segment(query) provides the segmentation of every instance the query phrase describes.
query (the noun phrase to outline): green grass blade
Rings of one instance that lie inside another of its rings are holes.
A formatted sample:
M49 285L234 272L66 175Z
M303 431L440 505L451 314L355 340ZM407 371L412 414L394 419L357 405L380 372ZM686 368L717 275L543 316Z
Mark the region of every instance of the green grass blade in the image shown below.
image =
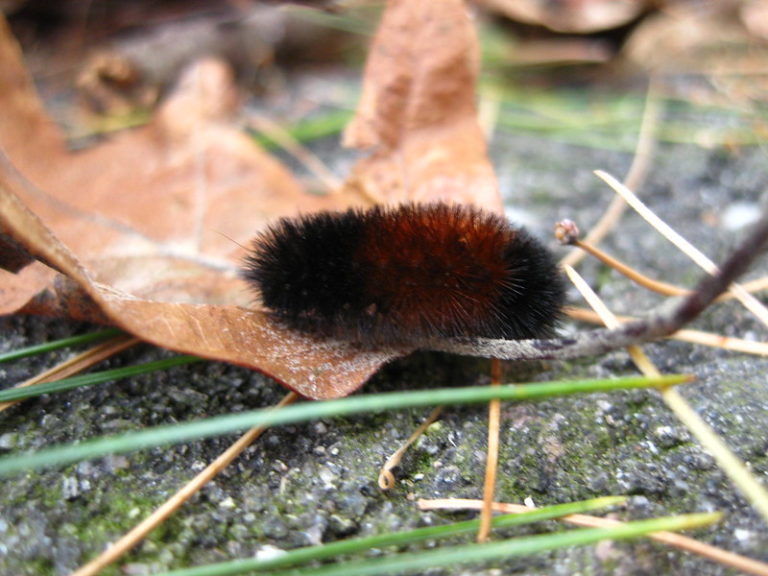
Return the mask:
M29 398L51 393L60 392L84 386L88 386L129 377L186 364L203 361L203 359L193 356L177 356L171 358L139 365L103 371L87 374L22 388L14 388L0 391L0 402L6 402Z
M634 150L636 138L645 105L645 99L632 94L603 92L579 89L521 89L519 85L490 78L480 85L481 93L502 103L497 120L497 128L517 134L526 133L562 143L606 150ZM747 114L733 107L695 103L659 97L660 106L670 111L667 118L655 126L654 137L659 142L700 145L702 141L710 144L750 146L764 143L765 137L754 129L755 118L764 118L760 113ZM717 118L717 122L706 121L712 117Z
M319 546L312 546L289 551L278 557L265 560L253 559L244 559L173 571L158 576L232 576L255 570L271 570L346 555L364 553L372 549L390 546L403 546L425 541L476 532L479 526L479 519L437 526L433 526L406 531L339 541ZM583 513L623 503L627 498L623 496L609 496L582 501L539 508L523 513L498 516L493 519L493 528L503 528L528 524L562 517L567 515Z
M285 131L300 143L307 143L317 139L341 133L343 129L353 117L352 110L339 109L305 119L284 127ZM281 145L275 142L266 134L258 132L251 132L253 138L265 149L270 150L281 148Z
M269 572L270 576L362 576L388 575L398 573L420 571L435 567L484 562L506 558L535 554L549 550L585 545L608 539L621 540L640 537L652 532L684 530L708 525L720 520L720 513L702 513L637 521L610 528L590 528L574 530L553 534L530 536L483 544L468 544L437 549L347 562L343 564L300 569L283 572Z
M348 6L342 11L338 13L328 12L311 7L287 4L284 8L286 12L302 19L309 24L363 36L370 36L374 33L381 10L381 6L377 6L376 3L362 4L355 6Z
M63 348L82 345L104 340L124 333L120 330L116 329L108 329L100 331L84 334L61 339L55 341L23 348L0 354L0 362L5 362L44 353Z
M593 528L574 530L560 533L519 538L485 544L473 544L371 559L353 561L340 565L301 569L302 576L369 576L421 570L432 567L488 561L503 558L528 555L565 547L590 544L605 539L619 540L638 537L653 532L664 530L682 530L710 524L718 520L721 516L716 513L708 513L662 518L635 522L612 528ZM296 575L298 571L291 570L286 572L269 572L273 576Z
M118 436L105 437L72 445L51 448L34 453L0 458L0 477L36 468L65 464L113 453L122 453L144 448L156 447L240 431L256 426L273 426L324 418L413 407L487 402L495 398L507 401L521 401L573 394L601 392L632 388L666 387L689 381L691 377L683 375L672 375L655 378L637 377L606 380L586 380L483 387L472 387L390 393L355 396L341 399L288 406L278 410L270 408L235 414L226 415L198 421L161 426Z

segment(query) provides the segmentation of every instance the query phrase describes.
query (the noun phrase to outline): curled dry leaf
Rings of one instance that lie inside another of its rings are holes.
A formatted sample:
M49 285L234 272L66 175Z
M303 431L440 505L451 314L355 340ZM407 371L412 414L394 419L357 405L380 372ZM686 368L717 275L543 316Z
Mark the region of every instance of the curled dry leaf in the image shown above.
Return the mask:
M278 162L258 149L230 120L239 102L227 67L211 59L189 68L174 93L146 127L126 132L83 152L70 152L61 134L43 110L22 63L20 52L5 23L0 21L0 104L5 112L0 119L0 141L7 156L0 159L0 228L38 259L15 274L4 272L0 279L0 314L18 312L56 314L114 324L142 339L167 348L256 368L308 398L332 398L352 393L385 362L412 350L395 348L364 350L349 342L315 339L282 328L261 311L247 309L252 299L236 271L246 245L257 230L275 216L350 206L358 186L346 186L346 193L326 197L308 196ZM469 17L459 0L439 4L395 1L389 4L368 65L362 107L347 136L350 141L378 146L372 158L358 165L353 181L387 201L446 198L498 208L500 202L484 141L475 118L474 89L477 44ZM369 187L383 172L404 174L402 189ZM391 57L395 50L406 49L405 59ZM394 86L386 83L392 73L399 79ZM365 124L373 127L365 138Z
M0 164L0 229L39 260L14 273L4 270L0 276L0 313L33 313L62 315L117 325L144 340L171 349L248 366L265 372L308 398L340 397L354 391L385 362L401 353L392 349L364 352L349 343L315 340L275 326L262 312L245 309L254 299L237 273L244 246L266 221L278 215L347 206L345 196L323 198L307 194L278 162L257 148L230 120L237 99L228 70L216 61L209 60L190 68L173 95L148 126L121 135L83 152L70 152L60 132L44 112L22 63L20 51L4 22L0 22L0 138L5 157Z
M671 73L701 73L713 77L718 84L725 78L734 83L741 76L741 85L760 84L758 80L765 70L766 48L761 44L759 29L761 17L747 19L745 15L760 8L760 3L747 3L724 1L704 4L700 6L683 4L675 9L660 11L643 20L632 33L623 49L624 56L632 63L650 72Z
M488 160L485 138L477 122L475 84L478 66L477 43L473 24L462 0L446 0L439 2L410 2L406 0L393 0L388 4L367 61L362 98L355 117L345 131L344 144L351 147L372 149L372 154L357 165L347 184L348 189L357 190L379 202L425 201L444 200L474 204L496 211L501 210L501 202L493 169Z
M230 121L237 101L229 69L218 61L206 60L188 70L175 94L162 106L149 126L127 132L82 152L69 152L61 134L42 110L6 28L0 52L3 79L0 104L6 113L0 126L0 141L11 162L33 186L28 185L5 164L6 177L15 179L14 192L100 281L137 297L189 302L246 304L251 300L235 271L249 238L270 218L297 210L298 205L308 211L331 207L329 201L305 194L290 173L257 146Z
M48 286L26 305L30 311L50 300L71 316L92 318L115 324L146 341L181 351L252 367L270 375L301 394L311 398L342 397L358 388L380 365L399 354L394 350L362 352L351 344L331 340L317 341L275 325L263 313L234 306L224 306L138 299L97 281L68 248L56 238L43 222L23 205L2 173L0 188L0 225L21 229L31 251L41 260L56 268L81 289L80 298L70 297L78 291Z
M768 1L764 0L752 0L751 2L743 3L739 3L738 9L740 18L744 25L752 35L763 41L768 40Z
M514 20L530 24L540 25L559 32L586 33L615 28L628 23L655 3L648 0L563 0L553 2L549 0L475 0L479 3L504 14Z

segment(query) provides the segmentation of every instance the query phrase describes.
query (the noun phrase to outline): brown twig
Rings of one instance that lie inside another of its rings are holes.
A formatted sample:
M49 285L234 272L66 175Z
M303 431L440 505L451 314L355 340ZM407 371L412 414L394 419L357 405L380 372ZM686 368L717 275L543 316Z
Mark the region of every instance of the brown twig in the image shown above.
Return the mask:
M631 205L633 209L657 231L685 254L700 267L710 274L714 275L718 274L718 267L706 256L654 213L628 188L607 173L598 170L594 173L609 185ZM735 283L736 278L732 278L733 285L728 288L738 301L768 327L768 309L758 300L740 285Z
M411 435L401 447L392 454L381 468L378 479L378 485L380 489L385 491L393 488L396 483L392 470L399 465L403 456L411 445L424 434L428 427L438 419L443 410L443 406L437 406L430 414L427 418Z
M624 179L624 184L629 188L638 189L645 178L654 150L656 141L655 136L660 110L660 100L655 78L651 77L648 88L645 107L632 163ZM615 195L601 218L591 229L584 241L596 246L617 224L627 207L626 200ZM583 257L583 252L573 251L562 260L561 264L575 266Z
M497 473L498 469L500 423L501 413L501 403L499 399L489 401L488 433L486 463L483 497L484 506L481 511L479 531L476 538L478 542L486 542L490 536L493 511L492 507L495 495ZM502 378L502 363L497 359L491 359L491 386L501 386Z
M689 329L681 329L666 337L675 340L733 351L761 356L768 356L768 343L725 336L719 334ZM604 325L599 316L591 310L568 306L565 311L568 317L577 320L594 324ZM618 321L624 324L639 320L635 317L617 316Z
M580 233L577 224L571 220L562 220L555 225L555 237L562 244L577 247L584 251L639 285L654 292L669 296L681 296L689 294L691 291L677 286L656 280L645 275L588 242L580 239ZM563 262L562 266L569 266Z
M668 296L683 296L691 294L691 290L657 280L649 277L607 253L598 247L580 238L580 234L577 224L571 220L566 219L557 223L555 227L555 237L562 244L577 247L584 251L639 285L651 291ZM768 288L768 276L741 285L743 289L751 294ZM737 298L731 291L719 296L715 301L720 302Z

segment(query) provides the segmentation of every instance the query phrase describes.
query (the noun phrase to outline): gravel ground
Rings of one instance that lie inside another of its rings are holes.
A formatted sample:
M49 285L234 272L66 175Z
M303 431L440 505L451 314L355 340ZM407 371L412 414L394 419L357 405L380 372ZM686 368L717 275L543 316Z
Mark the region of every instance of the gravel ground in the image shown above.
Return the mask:
M138 548L121 567L106 570L104 574L141 574L324 542L451 521L466 514L418 512L414 498L481 497L487 410L482 407L451 408L403 460L397 488L385 495L376 486L377 469L429 411L418 410L317 422L272 430ZM653 391L635 391L504 405L498 499L517 503L530 496L539 506L610 494L630 494L629 505L615 514L628 520L684 512L723 510L727 517L717 526L694 533L697 538L768 562L768 535L764 523ZM234 438L222 438L104 458L5 480L0 496L0 575L66 574L93 556L143 518L222 451ZM3 414L0 424L0 452L5 454L168 423L258 408L277 402L285 390L259 374L219 363L202 363L26 402ZM707 149L691 145L662 145L641 194L653 209L712 258L721 259L746 231L744 223L765 204L765 151L759 148ZM512 215L533 224L534 231L545 237L556 220L569 216L588 229L611 199L611 191L590 173L599 168L623 176L632 154L556 143L549 139L499 132L491 148ZM764 391L767 359L674 342L659 342L645 348L661 371L696 374L696 382L682 388L683 395L762 480L768 471L768 400ZM430 570L428 574L732 574L712 562L645 541L569 549L480 567L460 566ZM393 364L378 373L361 393L488 382L488 362L423 352ZM690 285L699 272L635 215L630 213L604 245L610 251L662 280ZM521 381L635 375L627 353L570 362L507 367L508 378ZM617 313L639 313L660 301L590 260L579 268ZM0 318L3 351L88 331L91 327L55 320ZM696 327L728 335L765 340L765 329L735 304L723 304L697 322ZM0 366L0 383L13 384L67 357L64 351ZM105 363L110 368L168 357L169 352L141 346ZM346 165L348 158L334 159L336 141L320 141L316 151L336 167ZM766 259L749 275L754 278L768 271ZM590 329L568 324L564 331ZM553 523L536 529L557 529Z

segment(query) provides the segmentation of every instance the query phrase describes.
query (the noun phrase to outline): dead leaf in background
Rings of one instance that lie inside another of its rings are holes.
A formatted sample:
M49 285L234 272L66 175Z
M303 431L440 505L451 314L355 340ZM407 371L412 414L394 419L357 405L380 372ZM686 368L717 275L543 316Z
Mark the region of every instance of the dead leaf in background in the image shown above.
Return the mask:
M347 194L320 197L308 195L276 160L261 151L231 120L238 99L227 68L216 60L203 61L186 72L179 87L146 127L126 132L83 152L69 152L62 136L44 112L21 61L20 52L5 24L0 24L0 107L0 139L13 165L0 161L0 227L40 260L14 275L0 275L1 312L56 313L114 324L147 341L170 349L251 367L268 374L304 396L317 399L343 396L357 389L385 362L412 350L403 349L362 350L352 343L316 339L278 327L262 311L245 309L252 297L236 273L243 249L255 232L274 216L345 207L353 202L355 186L347 186ZM448 198L499 208L500 202L494 177L475 115L474 90L477 45L471 22L460 0L441 3L390 3L368 65L363 100L353 136L365 118L374 120L379 146L371 160L361 162L355 173L356 181L375 181L383 167L404 174L407 186L387 190L386 201ZM380 81L390 72L397 72L405 90L393 92ZM399 62L386 52L397 45L419 48Z
M707 72L713 58L722 59L727 53L725 46L742 46L746 36L745 29L732 2L722 2L696 7L682 5L676 10L671 9L653 14L639 24L628 39L624 52L629 60L647 70L653 72Z
M141 298L206 303L248 304L251 298L235 271L243 253L242 248L267 221L279 215L343 206L343 200L307 195L284 167L260 149L231 121L238 100L229 69L219 61L206 60L188 69L172 97L160 108L151 124L119 135L82 152L69 152L59 132L42 110L22 65L6 26L0 54L1 82L5 88L0 95L3 119L0 123L0 141L17 169L37 186L17 189L22 201L71 249L99 281Z
M348 189L357 190L379 202L395 203L409 200L421 202L441 200L475 204L496 211L501 210L501 201L494 172L488 159L485 138L478 124L475 92L478 64L478 46L474 26L462 1L420 2L396 0L389 2L367 60L363 93L356 115L345 132L344 144L351 147L372 149L372 155L357 164L347 184Z
M557 32L586 33L615 28L628 23L658 2L646 0L563 0L559 1L527 0L476 0L476 2L501 13L513 20L530 24L540 25Z
M12 184L0 173L0 226L12 225L25 231L25 240L33 254L54 266L82 289L84 300L91 298L97 309L103 311L106 321L110 321L145 341L176 350L254 368L271 376L300 394L313 399L320 399L344 396L359 388L383 363L399 355L397 350L362 351L352 344L333 340L316 340L278 326L268 320L263 313L234 306L222 306L141 300L97 282L70 251L18 199ZM56 294L47 294L45 290L38 298L56 298Z
M351 344L332 341L321 342L280 328L260 313L236 305L249 305L253 297L235 272L244 248L258 229L277 215L343 206L344 198L306 195L282 165L263 152L228 119L236 101L226 67L210 60L190 69L174 96L160 109L151 125L118 136L84 152L69 152L60 131L45 114L22 64L20 52L4 23L0 31L0 107L0 142L18 170L36 185L32 187L5 162L0 164L0 227L51 268L38 261L13 274L4 270L0 276L0 311L63 315L117 325L144 340L171 349L259 369L308 398L340 397L354 391L397 351L362 352Z
M743 107L758 110L753 106L762 106L768 97L768 85L765 80L767 70L768 50L761 32L761 15L768 12L765 1L746 3L729 0L697 6L684 3L675 9L668 9L649 16L632 32L623 50L628 61L647 72L666 75L696 74L707 78L707 83L681 82L678 89L688 99L704 103Z
M740 3L738 7L740 19L749 32L754 36L764 41L768 40L768 1L764 0L753 0L746 3Z

